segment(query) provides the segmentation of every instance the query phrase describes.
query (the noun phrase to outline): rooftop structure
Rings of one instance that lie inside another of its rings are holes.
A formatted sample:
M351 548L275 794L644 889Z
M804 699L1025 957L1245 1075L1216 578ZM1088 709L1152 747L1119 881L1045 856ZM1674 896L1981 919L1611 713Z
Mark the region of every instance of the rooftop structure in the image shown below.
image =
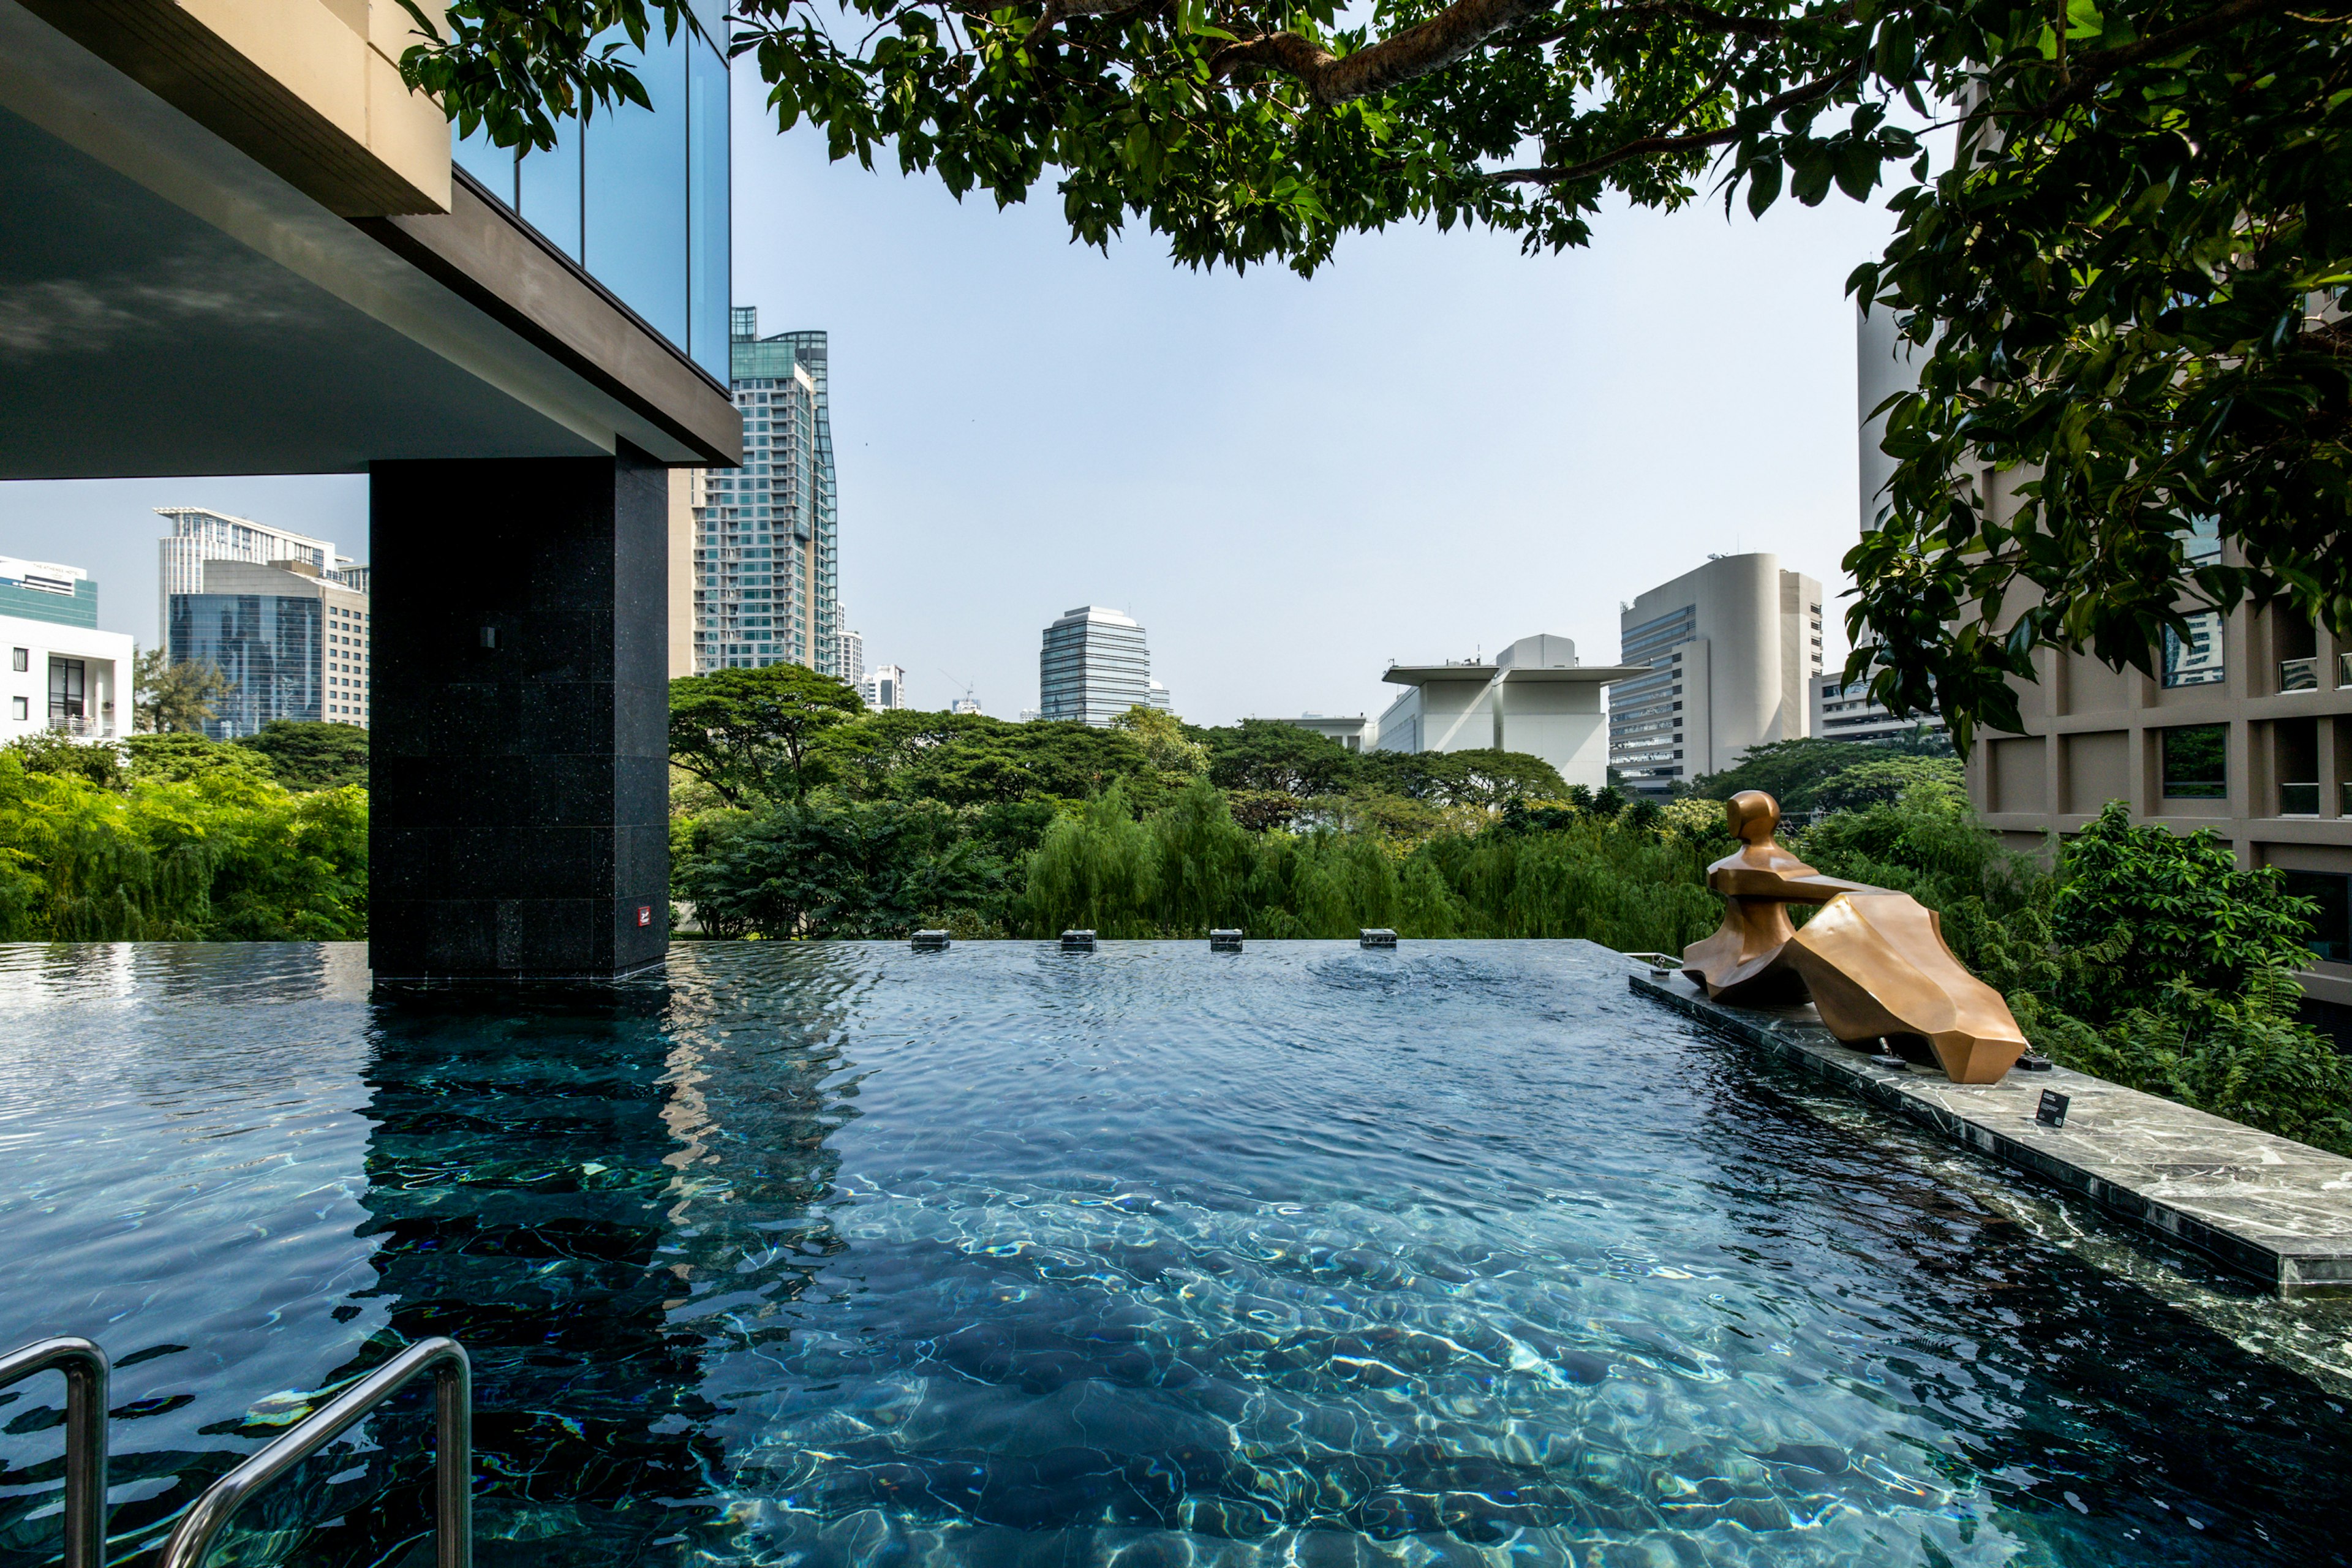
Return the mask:
M1628 667L1580 665L1572 638L1543 633L1516 640L1489 662L1475 661L1391 666L1382 679L1407 688L1379 717L1376 750L1414 752L1494 749L1528 753L1551 763L1567 784L1600 788L1607 782L1608 756L1601 700L1602 687L1640 670Z

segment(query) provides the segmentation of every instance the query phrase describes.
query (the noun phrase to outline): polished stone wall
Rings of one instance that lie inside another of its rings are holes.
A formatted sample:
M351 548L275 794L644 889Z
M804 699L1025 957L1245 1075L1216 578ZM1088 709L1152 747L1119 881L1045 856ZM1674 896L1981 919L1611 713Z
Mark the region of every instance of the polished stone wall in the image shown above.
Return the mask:
M378 977L482 978L610 975L646 965L666 952L668 929L667 810L667 477L662 468L625 445L616 458L380 463L371 471L375 683L373 769L371 963Z

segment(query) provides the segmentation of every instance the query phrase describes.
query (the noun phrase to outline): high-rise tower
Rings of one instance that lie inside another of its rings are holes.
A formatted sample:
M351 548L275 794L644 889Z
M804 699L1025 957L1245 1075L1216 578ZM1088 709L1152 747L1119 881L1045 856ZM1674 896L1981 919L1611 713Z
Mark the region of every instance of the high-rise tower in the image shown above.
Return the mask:
M1135 620L1115 609L1087 605L1069 610L1043 631L1040 717L1049 720L1073 720L1101 726L1137 705L1154 705L1145 630Z
M816 330L758 336L756 306L732 309L732 395L744 425L744 461L740 470L709 472L694 511L694 658L697 671L794 662L827 674L840 675L837 540L835 464L829 418L827 333Z

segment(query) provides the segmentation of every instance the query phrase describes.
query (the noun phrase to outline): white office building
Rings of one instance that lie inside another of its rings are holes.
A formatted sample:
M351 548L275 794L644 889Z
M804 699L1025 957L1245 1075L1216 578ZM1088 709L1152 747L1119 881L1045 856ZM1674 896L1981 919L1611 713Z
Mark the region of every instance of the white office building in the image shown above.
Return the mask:
M1706 563L1642 595L1621 611L1621 663L1646 672L1613 686L1610 702L1609 764L1629 792L1662 796L1695 778L1729 767L1754 744L1804 737L1808 731L1811 679L1823 672L1823 598L1820 582L1781 567L1771 552L1711 557Z
M1041 656L1041 699L1038 715L1047 720L1070 720L1102 727L1137 705L1165 706L1165 695L1155 704L1145 629L1126 614L1103 606L1087 605L1068 611L1044 630Z
M860 695L868 710L889 710L906 708L904 668L894 665L880 665L864 676L859 684Z
M855 687L862 685L866 673L863 638L861 633L854 629L839 632L835 641L834 675L837 679Z
M93 741L110 740L131 730L135 643L129 636L96 628L96 584L79 567L0 556L0 644L7 658L0 669L0 742L49 731Z
M172 527L159 543L159 633L168 627L172 596L206 592L204 566L207 562L229 562L260 565L289 562L306 565L319 577L341 582L362 595L369 591L368 568L337 554L333 543L281 528L203 508L168 507L154 509ZM344 582L354 572L357 580Z
M1294 717L1279 718L1276 721L1312 731L1336 742L1351 753L1377 750L1378 724L1368 715L1337 716L1308 713Z
M1848 685L1840 671L1811 678L1808 734L1820 739L1866 742L1906 741L1923 731L1936 735L1946 734L1947 727L1939 716L1898 718L1870 696L1866 679Z
M1572 639L1559 635L1536 635L1514 641L1493 659L1391 666L1382 679L1407 688L1379 718L1376 750L1414 752L1494 749L1528 753L1551 763L1567 784L1599 788L1607 783L1608 744L1601 696L1602 687L1638 669L1581 666Z

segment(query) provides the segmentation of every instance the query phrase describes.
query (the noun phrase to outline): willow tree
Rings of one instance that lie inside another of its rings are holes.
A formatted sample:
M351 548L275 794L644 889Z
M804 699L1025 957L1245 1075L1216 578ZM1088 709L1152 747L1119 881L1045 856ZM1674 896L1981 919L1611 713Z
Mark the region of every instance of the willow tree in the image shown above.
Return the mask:
M724 25L736 57L757 69L780 129L812 122L836 158L887 159L1009 205L1050 185L1075 236L1097 245L1139 221L1192 267L1277 263L1311 274L1345 234L1418 219L1504 228L1535 250L1584 245L1604 198L1673 209L1711 193L1759 215L1784 195L1806 205L1890 187L1896 235L1847 285L1916 345L1921 385L1889 406L1886 448L1899 462L1882 523L1847 559L1859 584L1850 669L1903 712L1939 708L1964 745L1979 722L2015 723L2011 681L2048 645L2151 668L2165 626L2186 631L2186 611L2278 599L2352 635L2347 436L2352 425L2352 342L2338 306L2352 268L2351 19L2267 0L1373 0L1364 6L1251 0L456 0L403 69L502 144L551 145L562 116L645 96L616 38ZM2209 517L2237 548L2226 564L2192 551L2193 528ZM1956 121L1958 161L1933 167L1920 132ZM2005 469L2016 504L1993 514L1980 476Z

